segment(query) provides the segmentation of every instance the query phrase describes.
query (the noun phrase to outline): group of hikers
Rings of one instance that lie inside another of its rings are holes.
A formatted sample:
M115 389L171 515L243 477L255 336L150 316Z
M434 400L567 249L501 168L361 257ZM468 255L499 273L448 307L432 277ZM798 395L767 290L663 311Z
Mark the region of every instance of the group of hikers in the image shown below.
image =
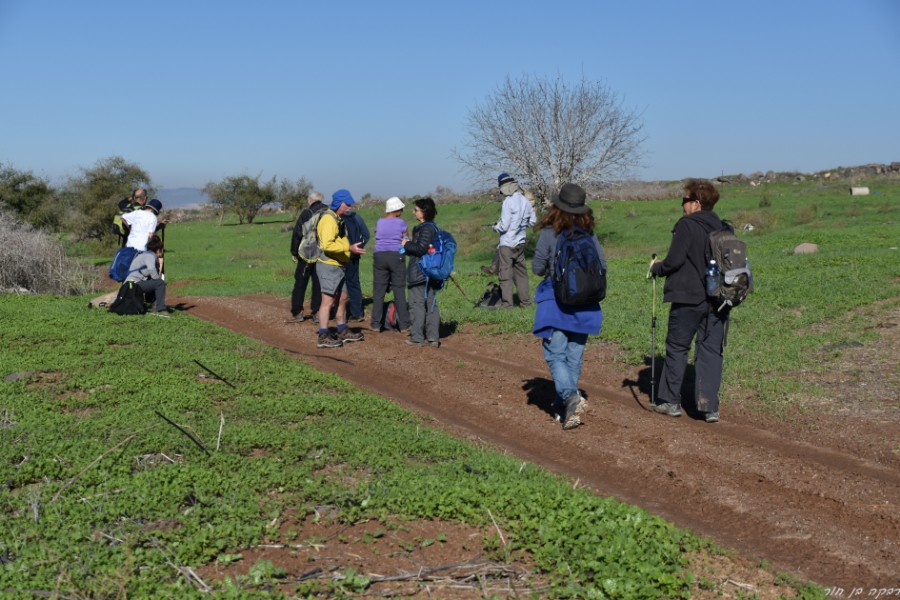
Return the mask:
M535 306L533 334L541 339L543 352L555 387L554 413L567 431L581 424L587 403L578 386L587 336L599 334L603 317L600 302L604 298L607 265L601 244L594 233L595 221L583 188L570 182L559 188L539 223L532 205L514 178L502 172L497 182L504 199L499 220L491 227L501 236L490 272L500 275L501 308L514 308L516 294L521 307ZM683 217L676 223L666 259L651 261L648 277L666 277L663 300L671 304L664 362L655 412L674 417L681 416L681 390L692 342L696 336L695 402L706 423L719 421L719 397L728 309L714 308L707 294L710 234L725 227L713 210L720 193L708 181L688 180L682 198ZM291 302L291 322L301 322L310 317L317 325L317 348L333 348L364 340L363 332L351 330L347 323L365 321L359 277L359 260L369 239L369 231L361 217L352 210L356 200L344 189L336 191L327 206L321 193L313 192L296 222L291 241L291 257L297 264ZM373 262L373 294L369 328L377 333L392 328L408 334L407 345L440 347L440 310L437 293L445 281L429 279L420 267L420 258L434 251L440 230L434 221L438 211L431 197L413 201L414 226L410 232L402 215L406 205L398 196L386 200L383 215L376 223ZM543 278L531 299L524 248L528 229L535 228L539 234L532 261L532 273ZM304 313L305 294L312 282L311 313ZM392 291L393 301L386 305L386 292ZM333 318L336 328L328 328Z

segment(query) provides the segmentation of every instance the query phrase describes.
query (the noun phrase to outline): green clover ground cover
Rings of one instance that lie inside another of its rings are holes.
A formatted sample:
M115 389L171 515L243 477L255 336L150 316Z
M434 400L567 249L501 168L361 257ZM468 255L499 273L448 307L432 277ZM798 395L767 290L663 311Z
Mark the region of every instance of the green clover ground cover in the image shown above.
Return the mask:
M688 597L693 576L686 572L685 551L702 547L702 541L641 510L573 488L565 480L422 426L417 418L386 400L359 391L337 377L314 372L286 355L187 315L126 317L84 309L84 299L0 296L0 375L19 374L19 379L0 381L0 513L3 525L0 537L0 590L9 595L52 594L86 596L180 597L196 593L175 566L198 567L258 542L270 520L288 510L311 515L315 506L332 505L345 521L389 515L411 518L441 518L486 527L494 514L507 534L507 547L494 549L498 559L514 552L528 551L553 584L556 597L662 598ZM234 596L234 588L223 587L217 593Z

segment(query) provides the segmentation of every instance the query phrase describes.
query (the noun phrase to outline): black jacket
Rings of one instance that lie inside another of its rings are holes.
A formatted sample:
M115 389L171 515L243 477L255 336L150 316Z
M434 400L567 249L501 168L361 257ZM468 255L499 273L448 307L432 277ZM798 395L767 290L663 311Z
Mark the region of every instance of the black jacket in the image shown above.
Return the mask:
M655 276L666 276L663 298L665 302L691 304L696 305L706 300L705 277L709 244L709 233L721 229L723 225L721 219L712 211L701 210L678 220L674 228L672 240L666 258L660 263L653 264L652 272Z
M360 242L362 248L370 240L370 232L365 222L359 214L355 212L347 212L342 219L345 226L348 239L351 245ZM356 254L351 254L351 261L359 262L361 256Z
M302 239L302 226L316 213L327 208L323 202L318 201L307 207L302 210L294 226L292 235L290 251L292 256L297 258L299 245Z
M437 229L433 222L428 221L417 225L413 229L411 238L404 247L406 254L411 257L407 266L407 286L412 287L423 285L426 278L418 266L418 258L426 254L433 243L437 233ZM429 282L429 287L441 287L444 282Z

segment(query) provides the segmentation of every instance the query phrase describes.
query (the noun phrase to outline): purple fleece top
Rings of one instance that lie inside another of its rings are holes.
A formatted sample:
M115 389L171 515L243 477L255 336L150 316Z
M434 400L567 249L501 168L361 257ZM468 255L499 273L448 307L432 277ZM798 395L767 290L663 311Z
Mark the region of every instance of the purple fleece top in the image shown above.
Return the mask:
M383 217L378 219L375 230L375 252L390 251L398 251L401 246L401 239L404 233L407 233L407 226L404 220L398 217Z

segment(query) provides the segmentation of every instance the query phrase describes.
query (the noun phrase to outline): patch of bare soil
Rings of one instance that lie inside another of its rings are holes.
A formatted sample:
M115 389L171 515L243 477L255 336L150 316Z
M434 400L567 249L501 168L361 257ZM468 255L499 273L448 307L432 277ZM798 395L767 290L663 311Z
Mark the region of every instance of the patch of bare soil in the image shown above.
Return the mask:
M822 382L835 398L831 409L800 412L782 421L758 415L749 402L723 404L721 423L709 425L690 412L677 420L649 411L649 367L630 367L616 361L613 344L590 344L586 350L581 383L589 402L583 426L564 432L549 412L553 389L538 340L529 334L505 337L484 336L472 325L445 324L441 347L413 348L400 333L364 331L366 340L335 349L316 349L313 323L289 324L287 299L262 295L236 298L178 298L187 312L279 348L321 371L336 372L365 389L381 395L430 419L435 426L561 473L601 495L617 497L706 536L746 557L750 566L732 577L733 584L753 577L753 564L764 559L777 570L833 588L900 588L900 437L897 433L900 411L897 390L896 324L882 328L880 340L875 346L843 349L840 373ZM421 560L422 565L457 564L481 560L475 541L468 552L456 547L445 556ZM413 565L371 560L361 570L367 573L397 574L408 571ZM865 381L881 377L878 397L865 395ZM749 591L734 584L735 596Z

